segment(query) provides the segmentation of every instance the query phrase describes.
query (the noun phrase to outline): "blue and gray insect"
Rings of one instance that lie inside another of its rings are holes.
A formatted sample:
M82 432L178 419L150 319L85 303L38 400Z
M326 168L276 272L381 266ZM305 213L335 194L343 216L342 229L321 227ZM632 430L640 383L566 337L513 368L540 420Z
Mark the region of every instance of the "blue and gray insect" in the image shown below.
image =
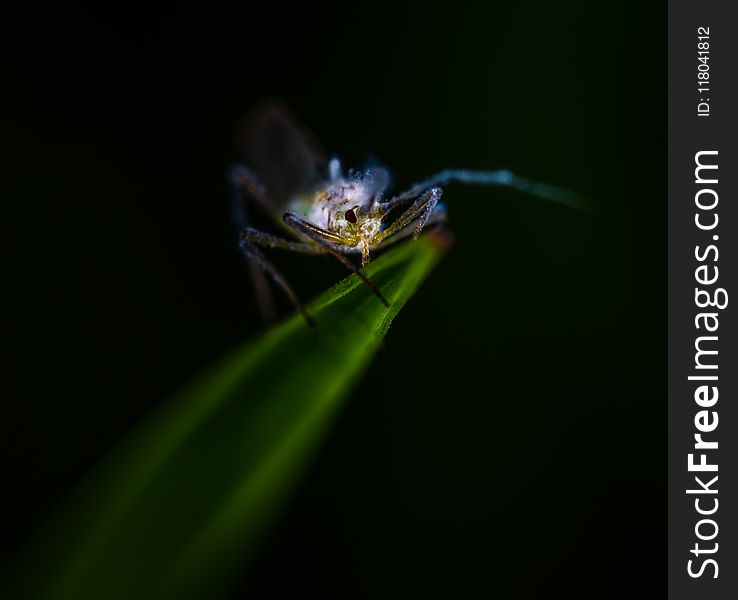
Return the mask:
M444 170L394 196L387 195L390 178L388 170L382 167L344 173L338 158L326 160L315 137L297 122L279 102L269 102L255 109L237 135L237 150L244 162L229 168L233 219L239 233L239 247L249 265L262 314L267 321L273 319L274 311L267 276L281 289L311 328L314 323L293 289L263 252L261 248L278 248L299 253L331 255L356 274L384 304L389 305L381 292L362 272L374 253L394 242L410 236L417 238L426 228L442 226L448 213L440 201L444 186L452 182L509 187L559 203L575 206L581 201L577 195L559 188L521 178L506 170L486 171ZM251 227L252 208L254 204L284 229L290 240Z

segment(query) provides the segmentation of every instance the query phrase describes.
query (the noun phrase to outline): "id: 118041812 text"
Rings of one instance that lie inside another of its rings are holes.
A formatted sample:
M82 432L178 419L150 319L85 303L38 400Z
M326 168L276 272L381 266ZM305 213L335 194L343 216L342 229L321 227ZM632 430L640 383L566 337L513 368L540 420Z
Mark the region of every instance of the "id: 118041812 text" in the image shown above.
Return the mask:
M697 27L697 89L699 101L697 108L697 114L701 117L709 117L710 113L710 98L706 96L710 91L710 27Z

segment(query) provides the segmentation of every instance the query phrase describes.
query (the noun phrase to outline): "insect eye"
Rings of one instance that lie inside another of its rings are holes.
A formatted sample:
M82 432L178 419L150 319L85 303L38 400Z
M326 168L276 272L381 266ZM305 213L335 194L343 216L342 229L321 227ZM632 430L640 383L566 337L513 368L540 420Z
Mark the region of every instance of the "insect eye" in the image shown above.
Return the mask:
M353 209L349 209L349 210L345 212L345 219L350 223L355 223L357 222L357 218L355 213Z

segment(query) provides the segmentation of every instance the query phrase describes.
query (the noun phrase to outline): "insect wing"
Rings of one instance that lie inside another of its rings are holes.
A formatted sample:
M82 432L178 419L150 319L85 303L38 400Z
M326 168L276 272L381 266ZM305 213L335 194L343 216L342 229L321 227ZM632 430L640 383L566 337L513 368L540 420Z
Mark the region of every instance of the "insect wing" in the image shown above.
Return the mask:
M299 124L282 103L271 99L263 103L246 116L236 131L235 148L238 158L253 171L265 189L270 208L276 213L281 213L292 199L308 191L325 180L327 163L317 139L308 129Z

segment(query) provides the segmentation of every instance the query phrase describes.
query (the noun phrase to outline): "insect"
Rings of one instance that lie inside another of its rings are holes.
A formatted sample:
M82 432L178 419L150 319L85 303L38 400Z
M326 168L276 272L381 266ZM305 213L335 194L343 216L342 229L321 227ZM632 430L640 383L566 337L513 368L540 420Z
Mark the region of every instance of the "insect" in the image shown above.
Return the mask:
M521 191L565 204L576 205L580 200L575 194L552 186L527 180L507 171L444 170L394 196L387 196L390 179L389 171L382 167L344 172L338 158L326 159L315 137L294 119L280 102L270 101L255 109L237 136L237 149L244 162L232 165L228 171L233 221L237 229L239 247L249 266L263 318L268 321L274 319L274 308L267 278L279 287L310 327L314 329L314 323L294 290L263 252L264 248L276 248L299 253L331 255L359 277L383 304L390 306L379 289L362 273L373 254L391 243L410 236L417 238L427 227L443 225L448 213L441 201L444 186L452 182L511 187ZM274 235L253 227L251 218L256 207L278 224L289 238Z

